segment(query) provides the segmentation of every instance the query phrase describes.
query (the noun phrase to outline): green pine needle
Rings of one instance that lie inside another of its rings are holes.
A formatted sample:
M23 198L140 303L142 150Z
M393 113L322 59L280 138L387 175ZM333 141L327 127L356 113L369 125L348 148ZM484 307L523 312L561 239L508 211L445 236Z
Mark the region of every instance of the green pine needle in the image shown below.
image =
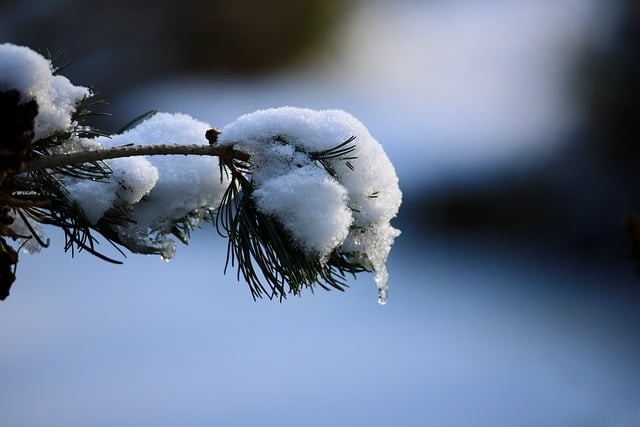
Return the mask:
M259 212L251 196L255 185L244 175L250 175L250 163L221 159L222 173L231 176L231 182L222 200L216 216L216 228L221 236L228 238L228 248L225 266L225 274L229 266L237 268L237 280L244 279L248 284L254 299L265 297L284 299L290 294L299 295L304 288L312 290L316 284L326 290L333 289L344 290L348 287L346 277L366 270L363 266L350 260L348 256L335 251L330 255L328 260L322 260L302 250L276 218ZM329 161L355 159L349 155L355 150L355 145L351 144L356 138L352 137L332 149L311 153L310 157L321 164L328 172L336 174Z

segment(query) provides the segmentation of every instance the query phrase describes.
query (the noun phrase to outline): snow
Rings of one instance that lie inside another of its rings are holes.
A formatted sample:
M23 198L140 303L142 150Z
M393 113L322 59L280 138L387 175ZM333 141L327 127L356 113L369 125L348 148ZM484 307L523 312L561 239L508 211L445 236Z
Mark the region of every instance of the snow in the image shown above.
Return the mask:
M196 227L208 213L218 207L228 181L221 180L217 158L205 156L147 156L116 159L106 161L113 172L107 182L81 180L72 182L68 186L71 196L83 209L89 220L95 224L109 208L119 205L128 205L132 222L126 226L117 227L116 232L130 249L143 250L146 246L155 249L166 259L171 259L175 250L175 243L168 235L176 222L188 217L190 226ZM204 137L205 133L212 126L184 114L158 113L123 133L109 137L94 138L93 142L103 148L117 147L122 145L185 144L208 143Z
M111 171L108 179L92 180L63 177L70 198L78 204L91 224L96 225L111 208L124 207L129 214L127 225L114 226L114 230L127 248L135 252L148 253L158 253L165 259L172 259L176 249L175 242L169 237L176 222L186 220L190 228L198 226L218 206L229 182L221 177L217 158L205 156L140 156L112 159L105 162ZM208 143L204 136L210 125L184 114L158 113L118 135L97 137L92 139L80 138L69 141L60 148L61 153L113 148L125 145L186 144Z
M395 170L381 146L360 121L342 110L316 110L292 107L282 107L262 110L244 115L223 128L218 140L219 145L229 145L251 155L251 175L255 189L252 196L259 210L276 218L290 233L299 246L311 256L324 259L336 250L359 259L364 266L369 265L375 270L381 303L386 302L387 286L386 261L394 239L400 233L388 223L397 214L402 198ZM345 155L326 159L332 170L327 170L315 157L314 153L332 149L353 138L354 151Z
M313 252L321 248L334 248L341 244L347 237L352 220L351 211L346 207L347 191L337 181L315 166L307 165L266 181L254 191L253 196L257 206L260 211L280 219L284 226L292 235L297 236L299 243L306 252Z
M76 104L82 99L90 95L89 89L81 86L74 86L66 77L53 74L53 68L51 62L36 52L26 47L3 43L0 47L0 91L13 90L20 91L22 103L34 99L38 102L38 114L35 119L35 140L41 139L59 131L68 131L72 125L72 115L76 108Z
M70 196L81 207L87 218L92 224L96 224L107 211L118 203L135 204L152 189L158 179L158 171L149 161L141 157L132 157L112 160L107 163L112 172L108 180L96 181L81 179L69 179L67 186Z
M83 211L87 220L94 226L110 208L123 203L132 205L140 201L154 186L158 179L158 171L148 160L142 157L130 157L128 158L113 159L106 162L111 172L109 179L99 180L91 180L68 177L63 178L70 197ZM85 138L77 138L69 141L60 147L59 153L67 153L83 151L92 151L105 148L101 142L104 138L89 139Z
M111 173L108 179L96 180L61 177L69 193L69 198L80 207L91 224L96 225L111 208L124 207L130 214L131 222L114 230L127 247L137 252L157 252L169 260L175 250L175 243L167 236L177 222L187 220L190 227L197 226L219 203L226 188L225 181L221 179L217 159L210 157L175 157L158 156L121 158L106 161ZM79 101L92 94L87 88L75 86L65 77L56 75L50 61L29 48L6 43L0 45L0 90L18 90L24 103L35 98L38 105L38 114L35 119L35 141L61 131L69 134L70 138L53 151L60 154L80 151L95 150L130 144L144 145L155 144L206 144L205 133L211 126L184 114L159 113L117 136L88 139L75 136L73 117Z
M39 224L31 222L30 224L33 231L33 233L32 232L20 215L18 215L14 212L12 212L13 223L11 225L11 229L17 236L21 236L17 240L21 251L25 253L32 254L40 252L42 247L33 234L35 234L42 240L47 241L43 228Z
M402 198L395 170L381 146L360 121L342 110L315 110L291 107L261 110L242 116L224 128L218 140L220 146L229 145L250 155L251 179L255 188L251 195L258 210L277 219L305 253L325 263L335 250L376 273L380 303L386 302L387 280L386 262L393 240L401 233L388 223L397 214ZM218 208L229 183L229 177L221 174L218 159L210 156L172 156L121 157L104 162L112 172L105 178L88 179L61 176L70 198L82 210L89 224L107 228L116 235L121 243L134 252L160 254L165 260L173 257L176 246L170 235L183 228L190 229L197 226ZM184 114L157 113L118 135L82 138L75 133L72 118L79 100L90 95L89 89L74 86L65 77L53 75L52 63L29 48L4 43L0 48L0 90L16 89L24 101L36 98L40 111L36 118L36 139L62 131L70 136L53 151L57 154L105 149L129 145L168 144L173 145L209 144L204 135L211 125ZM101 220L111 211L116 211L126 219L116 224ZM330 150L346 150L340 154Z

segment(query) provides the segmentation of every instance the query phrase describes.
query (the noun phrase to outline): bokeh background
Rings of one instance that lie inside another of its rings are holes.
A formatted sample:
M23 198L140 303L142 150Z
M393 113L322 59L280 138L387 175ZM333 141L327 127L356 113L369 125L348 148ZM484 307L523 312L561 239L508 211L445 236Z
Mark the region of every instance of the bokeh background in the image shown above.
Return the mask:
M379 307L372 276L360 276L346 293L317 291L280 302L252 301L247 287L223 272L226 244L207 226L168 264L154 257L129 256L122 266L109 265L86 254L64 254L62 236L50 229L51 247L35 255L22 255L12 295L0 305L0 426L42 426L514 426L640 426L640 282L636 270L640 244L637 217L640 201L640 102L640 8L634 0L434 0L184 1L0 0L0 39L53 54L59 64L74 61L63 71L74 83L93 86L113 116L97 119L95 125L112 131L148 109L187 113L218 128L252 110L283 105L345 109L361 119L382 144L396 167L405 199L395 225L403 231L390 254L390 303Z

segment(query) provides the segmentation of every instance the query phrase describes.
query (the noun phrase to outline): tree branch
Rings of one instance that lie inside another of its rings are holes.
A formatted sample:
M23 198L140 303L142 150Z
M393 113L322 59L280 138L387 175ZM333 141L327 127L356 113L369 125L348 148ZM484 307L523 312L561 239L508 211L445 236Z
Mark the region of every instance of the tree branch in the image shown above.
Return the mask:
M169 144L159 144L157 145L131 146L117 147L91 151L85 151L56 155L51 155L46 157L25 161L20 167L19 172L30 172L48 169L53 169L65 166L102 161L110 159L136 156L155 155L192 155L215 156L227 159L235 159L243 161L248 161L250 157L247 153L232 149L231 147L223 146L196 144L189 145Z

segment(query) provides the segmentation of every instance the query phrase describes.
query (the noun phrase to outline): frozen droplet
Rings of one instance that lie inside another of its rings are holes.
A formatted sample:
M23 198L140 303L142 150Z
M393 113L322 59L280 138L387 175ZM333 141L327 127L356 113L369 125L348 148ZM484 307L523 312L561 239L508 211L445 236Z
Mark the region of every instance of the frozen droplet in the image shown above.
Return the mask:
M176 246L175 242L171 240L167 240L160 254L161 259L166 262L170 262L173 258L175 254L176 250Z
M388 299L388 287L381 287L383 288L378 288L378 302L380 305L384 305L387 303Z
M374 279L376 283L378 291L378 303L382 305L386 304L388 300L388 273L385 265L377 271Z
M22 237L17 239L21 252L29 254L38 253L43 247L47 248L49 244L49 240L45 235L43 228L39 224L34 222L26 223L21 216L11 213L9 214L13 219L13 223L10 225L10 229L17 235ZM40 241L45 244L41 246Z
M39 253L43 247L48 247L50 241L51 240L47 238L44 246L41 245L37 240L32 237L29 237L25 239L18 239L19 244L20 242L21 251L27 254L32 254Z

